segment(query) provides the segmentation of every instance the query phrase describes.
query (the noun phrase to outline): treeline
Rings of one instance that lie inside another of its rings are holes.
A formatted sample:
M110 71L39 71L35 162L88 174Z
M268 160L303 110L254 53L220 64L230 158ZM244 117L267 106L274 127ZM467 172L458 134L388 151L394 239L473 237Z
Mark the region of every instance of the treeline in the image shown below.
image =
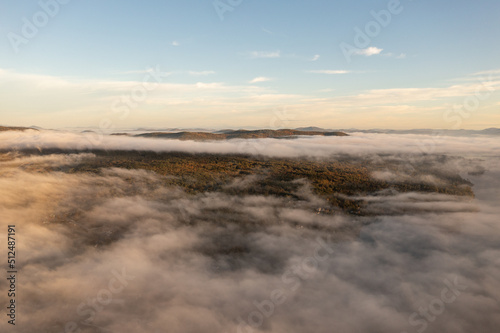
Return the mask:
M347 136L347 134L343 132L333 132L311 131L304 131L288 129L282 129L278 130L245 130L225 131L222 133L200 132L177 132L173 133L167 132L160 132L146 133L135 135L139 137L162 138L168 139L189 140L199 141L214 140L243 139L277 138L281 138L301 136ZM122 135L125 133L116 133L113 135Z
M357 161L313 161L293 159L267 158L259 158L241 155L227 155L117 151L107 152L97 151L98 158L84 163L68 170L75 173L86 172L99 173L102 168L117 168L149 170L164 176L163 181L166 185L178 186L193 194L217 191L235 195L261 195L285 197L293 200L297 199L297 191L302 183L297 180L306 180L311 186L314 193L323 197L334 207L351 214L362 214L362 201L347 199L346 196L363 195L391 188L401 192L432 192L468 196L474 196L469 183L457 175L443 180L445 187L423 183L404 181L389 182L376 179L370 175L372 171L383 166ZM251 175L255 177L247 186L231 186L234 181ZM386 164L385 169L395 169L398 165Z

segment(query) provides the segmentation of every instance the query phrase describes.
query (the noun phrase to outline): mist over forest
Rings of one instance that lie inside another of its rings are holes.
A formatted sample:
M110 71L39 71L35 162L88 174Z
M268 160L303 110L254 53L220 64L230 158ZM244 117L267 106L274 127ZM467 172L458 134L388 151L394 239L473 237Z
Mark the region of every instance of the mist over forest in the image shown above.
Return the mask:
M308 136L291 139L237 139L217 141L185 141L155 138L107 136L98 139L79 133L28 130L0 132L0 160L1 228L17 224L20 280L19 318L30 318L15 328L19 332L348 332L496 332L500 324L499 258L500 142L494 136L457 137L404 134L351 133L347 136ZM9 282L2 278L0 287L3 291Z

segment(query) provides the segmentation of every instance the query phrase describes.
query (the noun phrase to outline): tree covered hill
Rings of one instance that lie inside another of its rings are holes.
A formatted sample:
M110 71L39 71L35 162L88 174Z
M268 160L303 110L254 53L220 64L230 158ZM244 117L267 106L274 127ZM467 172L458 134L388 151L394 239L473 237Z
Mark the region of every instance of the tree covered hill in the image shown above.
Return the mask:
M177 133L160 132L146 133L135 135L139 137L160 138L168 139L191 140L199 141L210 140L246 139L271 138L291 138L299 136L349 136L345 133L341 132L305 131L288 129L284 129L274 130L265 129L261 130L240 130L228 131L224 133L196 132L175 132Z

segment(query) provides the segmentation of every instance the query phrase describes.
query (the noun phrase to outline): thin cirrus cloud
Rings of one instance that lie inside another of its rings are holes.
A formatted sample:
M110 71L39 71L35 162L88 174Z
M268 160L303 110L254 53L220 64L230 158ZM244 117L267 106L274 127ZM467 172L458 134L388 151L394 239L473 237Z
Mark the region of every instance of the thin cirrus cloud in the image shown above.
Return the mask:
M250 56L253 58L280 58L281 56L281 51L277 50L279 51L254 51L250 53Z
M100 116L97 110L110 107L124 96L128 96L143 83L144 78L151 76L147 81L150 90L146 101L137 104L136 108L131 109L130 118L123 122L120 119L120 126L131 126L143 121L148 121L148 117L159 106L177 105L176 109L170 109L169 117L180 126L192 126L193 121L186 116L187 111L197 110L202 107L213 117L213 126L217 126L223 114L227 117L227 112L236 112L232 118L228 120L228 124L233 125L252 122L252 126L259 126L268 119L262 114L249 116L245 113L248 109L257 110L274 107L285 103L292 106L297 117L307 117L308 122L325 120L334 112L343 116L334 125L349 127L359 126L359 116L371 117L372 126L413 126L420 118L422 114L439 114L435 122L424 124L437 128L451 124L443 118L448 107L478 93L485 98L466 125L484 128L488 121L500 119L491 111L499 105L497 92L500 91L500 78L496 69L470 74L460 80L446 86L432 86L362 90L353 94L337 93L330 96L322 94L332 91L319 91L318 95L292 96L285 91L270 89L267 84L260 84L256 81L265 82L266 76L250 78L242 85L234 85L221 82L199 82L187 84L164 79L169 74L162 72L158 83L149 70L130 71L140 75L129 80L93 80L18 72L0 68L0 89L5 92L2 102L6 109L19 109L19 95L26 96L21 105L37 110L29 113L30 123L22 123L15 114L2 116L2 122L27 126L33 125L56 127L66 126L69 121L66 110L71 110L72 117L92 125ZM325 69L315 71L321 75L342 75L342 69ZM317 111L313 118L307 112L313 106ZM56 104L50 104L59 96L66 96ZM362 73L358 71L350 71L351 75ZM397 115L405 116L395 120ZM477 79L471 82L471 76ZM46 114L53 115L52 120Z
M306 72L310 73L321 74L335 75L342 74L346 74L351 73L351 71L345 70L311 70Z
M272 81L272 78L266 77L257 77L253 79L249 82L252 83L258 83L263 82Z
M406 54L405 53L395 54L390 52L388 53L381 54L384 56L398 59L404 59L406 58Z
M311 61L315 61L319 60L321 56L317 54L312 57Z
M203 76L212 75L216 73L215 71L189 71L188 74L192 76Z
M154 68L146 68L148 69L131 70L125 71L117 72L115 73L121 75L138 74L143 74L154 73ZM173 74L170 72L163 72L162 75L165 76Z

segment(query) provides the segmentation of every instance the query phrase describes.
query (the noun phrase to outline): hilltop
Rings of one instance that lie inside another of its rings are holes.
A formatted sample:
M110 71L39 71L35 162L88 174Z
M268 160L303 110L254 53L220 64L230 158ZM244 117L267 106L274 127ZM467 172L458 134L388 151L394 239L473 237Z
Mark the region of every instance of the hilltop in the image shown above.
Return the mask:
M168 139L189 140L201 141L208 140L218 140L241 139L275 138L291 138L299 136L348 136L348 134L342 132L306 131L289 129L274 130L265 129L261 130L233 130L222 133L196 132L174 132L176 133L160 132L146 133L135 135L137 137L162 138ZM113 135L123 135L120 132Z
M0 126L0 132L7 131L19 131L32 130L36 130L38 129L26 127L14 127Z

